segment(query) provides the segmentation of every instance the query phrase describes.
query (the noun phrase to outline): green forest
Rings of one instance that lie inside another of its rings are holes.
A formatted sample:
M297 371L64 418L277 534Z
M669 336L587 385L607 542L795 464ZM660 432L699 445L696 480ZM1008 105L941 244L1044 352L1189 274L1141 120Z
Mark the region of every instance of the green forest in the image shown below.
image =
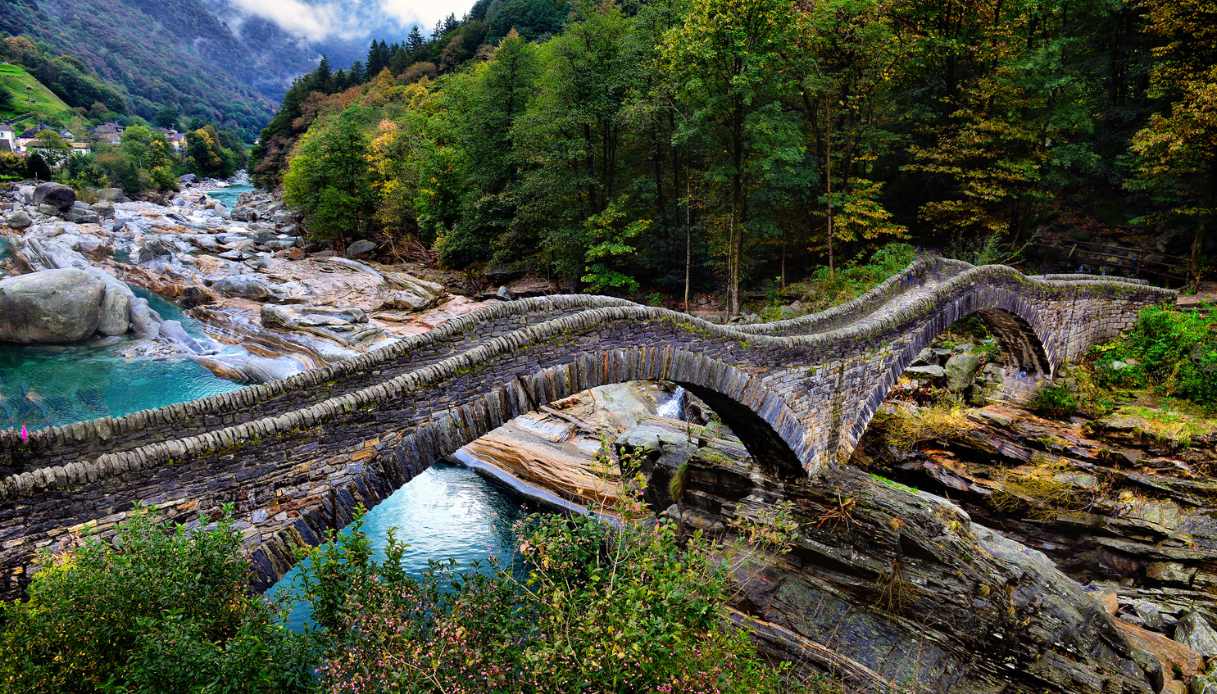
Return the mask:
M497 273L538 272L579 290L635 296L720 292L731 314L750 296L780 289L818 266L846 267L888 242L898 241L977 262L1015 262L1044 249L1084 241L1148 245L1172 260L1182 285L1212 273L1217 202L1217 6L1205 0L831 0L662 0L591 3L547 0L481 0L463 21L449 20L428 40L416 34L400 45L373 44L367 63L334 73L326 63L296 82L255 150L257 181L282 186L288 201L301 209L313 236L342 245L358 237L391 241L394 249L424 245L447 267Z

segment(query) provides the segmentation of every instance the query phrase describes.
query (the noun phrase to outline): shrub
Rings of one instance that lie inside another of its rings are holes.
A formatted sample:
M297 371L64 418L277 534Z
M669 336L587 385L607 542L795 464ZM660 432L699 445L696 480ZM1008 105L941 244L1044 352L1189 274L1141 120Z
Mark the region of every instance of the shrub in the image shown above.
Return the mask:
M912 263L916 256L914 247L905 243L890 243L878 249L865 262L861 256L830 273L827 267L819 267L809 280L789 285L783 295L787 297L798 297L806 312L816 311L851 300L899 272Z
M106 689L150 691L300 691L309 687L311 654L306 639L287 632L263 598L248 595L248 565L240 553L241 536L227 516L213 527L189 533L181 526L162 524L141 510L118 526L113 544L92 538L76 551L48 562L32 577L28 600L0 604L0 690L61 692Z
M1158 306L1142 310L1133 330L1121 340L1097 347L1093 352L1096 374L1102 384L1111 387L1131 387L1152 386L1162 394L1182 398L1210 408L1217 406L1217 315L1211 312L1207 315L1195 310L1188 312Z
M1078 403L1073 391L1064 383L1045 383L1038 388L1030 404L1033 411L1042 416L1055 419L1065 419L1077 413L1078 409Z
M723 567L712 559L714 544L696 535L682 549L673 523L625 524L617 531L592 518L547 516L530 518L521 529L520 551L527 562L525 579L505 567L492 575L457 575L438 565L417 582L398 569L403 546L391 540L384 564L328 563L345 568L350 586L334 627L335 645L321 669L324 689L335 692L378 691L676 691L785 692L784 668L772 668L757 655L749 636L726 619L727 579Z

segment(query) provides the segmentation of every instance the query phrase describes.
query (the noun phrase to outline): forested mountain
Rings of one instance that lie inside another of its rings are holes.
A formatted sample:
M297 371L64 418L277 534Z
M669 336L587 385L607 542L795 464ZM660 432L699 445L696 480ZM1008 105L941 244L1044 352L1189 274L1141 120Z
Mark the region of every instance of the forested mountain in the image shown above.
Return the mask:
M6 0L0 7L0 32L26 36L45 43L53 52L72 56L88 70L125 90L124 101L131 113L149 118L166 107L197 118L240 129L250 138L265 124L294 77L313 69L323 53L335 64L344 67L363 55L369 36L405 34L405 30L367 0L352 0L341 4L358 36L303 37L289 32L268 19L244 12L228 0Z
M685 283L723 290L734 313L747 289L776 291L798 267L837 266L896 238L979 261L1009 261L1054 244L1068 251L1079 243L1109 243L1169 255L1176 270L1195 279L1212 266L1217 203L1217 34L1217 5L1207 0L829 0L808 4L779 0L664 0L563 6L550 0L483 0L460 22L417 49L394 49L395 61L358 79L315 73L298 82L264 136L259 175L273 185L286 167L285 189L318 236L412 238L433 247L448 266L541 271L587 290L638 295L651 290L679 292Z

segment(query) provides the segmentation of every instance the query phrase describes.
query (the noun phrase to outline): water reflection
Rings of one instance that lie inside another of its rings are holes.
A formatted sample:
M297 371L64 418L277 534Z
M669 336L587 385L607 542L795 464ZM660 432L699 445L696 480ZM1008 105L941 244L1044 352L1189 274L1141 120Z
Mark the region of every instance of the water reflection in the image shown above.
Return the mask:
M480 570L489 571L488 560L493 556L505 564L516 561L514 523L535 510L525 507L509 493L465 467L447 464L436 464L397 491L367 513L363 526L375 550L377 559L383 559L388 530L396 526L398 538L409 546L402 562L408 574L419 577L431 561L455 560L460 567L468 567L480 561ZM272 597L295 595L298 589L297 577L306 561L291 570L266 593ZM288 627L298 630L311 623L311 610L308 604L297 601L288 618Z

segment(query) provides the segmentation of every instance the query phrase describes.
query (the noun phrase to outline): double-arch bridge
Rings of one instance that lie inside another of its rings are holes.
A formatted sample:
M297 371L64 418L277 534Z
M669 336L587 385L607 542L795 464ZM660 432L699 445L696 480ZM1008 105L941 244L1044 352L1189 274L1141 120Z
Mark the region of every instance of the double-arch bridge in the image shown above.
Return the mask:
M373 506L436 461L520 414L595 386L638 380L664 380L679 383L709 403L755 455L786 475L825 475L849 456L879 404L918 352L955 321L974 313L986 321L1022 371L1045 375L1130 326L1141 308L1173 299L1173 293L1134 281L1088 276L1026 276L1007 266L981 266L927 256L856 300L814 315L761 325L718 325L672 311L606 297L551 296L497 304L363 356L281 380L168 407L40 430L23 442L15 431L0 432L0 594L15 595L26 581L40 549L67 549L84 536L107 533L137 505L151 506L167 517L187 521L232 503L260 585L269 585L293 564L297 544L318 544L327 528L347 525L357 504Z

